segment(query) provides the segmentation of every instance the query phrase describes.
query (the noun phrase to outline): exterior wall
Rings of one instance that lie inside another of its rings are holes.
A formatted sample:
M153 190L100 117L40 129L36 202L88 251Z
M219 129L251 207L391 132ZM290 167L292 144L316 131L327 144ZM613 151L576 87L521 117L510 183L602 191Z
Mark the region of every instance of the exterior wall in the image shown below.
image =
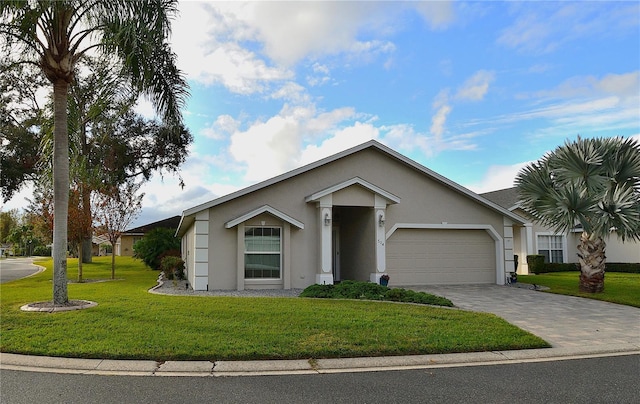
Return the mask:
M143 235L130 235L124 234L119 238L119 242L115 245L120 248L116 248L116 254L122 256L134 256L133 245L143 237Z
M615 237L612 237L607 241L606 254L608 262L629 263L640 263L640 242L634 242L628 240L624 243Z
M476 224L489 225L503 237L504 225L502 215L472 200L443 184L375 149L365 149L353 154L213 207L208 210L208 269L209 289L238 289L238 228L225 229L225 223L266 204L303 223L304 229L290 229L290 288L303 288L315 282L320 260L319 251L322 222L319 218L319 208L317 202L305 203L305 197L350 179L358 177L387 191L401 199L400 203L386 206L385 225L386 232L397 223L442 224ZM371 208L371 215L357 215L358 224L362 232L372 236L365 250L356 254L360 260L353 263L354 274L360 279L363 272L375 272L376 241L375 216ZM333 193L333 206L374 206L375 194L358 186L352 186ZM270 215L266 215L253 220L280 225L282 221ZM345 263L342 269L342 278L346 279L349 273ZM341 252L343 259L349 252L343 247ZM341 241L347 240L351 235L345 234Z

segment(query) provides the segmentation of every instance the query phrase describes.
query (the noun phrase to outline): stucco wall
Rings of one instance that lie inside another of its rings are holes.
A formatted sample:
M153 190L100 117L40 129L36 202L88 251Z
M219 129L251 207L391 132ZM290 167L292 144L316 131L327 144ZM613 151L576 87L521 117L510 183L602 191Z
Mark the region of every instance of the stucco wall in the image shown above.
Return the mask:
M400 203L387 206L385 226L387 230L397 223L418 223L439 224L443 222L466 224L489 224L503 237L503 216L430 178L422 173L375 149L363 150L288 179L210 208L209 215L209 289L237 289L237 228L225 229L225 223L267 204L304 224L304 229L291 229L290 241L291 253L291 288L303 288L314 283L319 259L319 241L321 221L319 220L317 202L307 203L305 197L355 177L360 178L400 198ZM370 249L371 262L361 259L351 267L358 273L375 271L375 219L359 215L358 220L363 234L371 238ZM373 206L373 193L356 185L335 193L334 204L345 206L349 204ZM262 215L246 224L260 224L264 220L267 224L282 225L282 221L270 215ZM342 269L343 279L348 275L346 264ZM349 252L342 250L343 256ZM359 256L367 257L368 253Z

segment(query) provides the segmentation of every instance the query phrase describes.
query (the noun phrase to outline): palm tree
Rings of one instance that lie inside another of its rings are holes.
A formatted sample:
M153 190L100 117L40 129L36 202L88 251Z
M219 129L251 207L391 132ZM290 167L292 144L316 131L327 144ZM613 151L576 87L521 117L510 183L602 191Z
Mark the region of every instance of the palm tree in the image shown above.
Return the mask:
M581 227L582 233L578 247L578 257L581 270L580 279L580 292L600 292L604 290L605 258L606 241L612 234L623 240L640 240L640 142L631 138L603 138L583 139L578 137L576 141L569 141L520 171L516 179L522 208L541 224L554 228L560 233Z
M37 66L53 86L54 118L54 156L53 160L54 226L53 256L54 262L53 289L53 304L58 305L68 304L66 269L67 222L69 191L69 145L67 115L67 100L70 83L74 82L77 62L85 54L94 53L112 56L120 65L122 74L128 79L133 90L148 96L155 105L158 112L168 121L181 122L181 109L188 94L187 84L175 63L175 55L171 50L167 40L170 33L170 19L177 13L177 0L45 0L41 1L19 0L2 0L0 4L0 43L4 51L4 55L18 63L27 63Z

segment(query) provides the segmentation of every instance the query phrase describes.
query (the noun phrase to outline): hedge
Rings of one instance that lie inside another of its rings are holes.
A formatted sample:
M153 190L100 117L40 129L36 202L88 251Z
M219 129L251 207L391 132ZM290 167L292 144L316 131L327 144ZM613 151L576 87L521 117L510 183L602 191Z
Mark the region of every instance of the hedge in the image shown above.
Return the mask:
M605 263L605 272L613 272L634 273L640 273L640 263Z
M527 261L529 265L529 273L537 274L557 272L578 271L580 270L579 263L544 263L544 256L540 255L527 255ZM605 263L605 271L609 272L636 273L640 273L640 263Z

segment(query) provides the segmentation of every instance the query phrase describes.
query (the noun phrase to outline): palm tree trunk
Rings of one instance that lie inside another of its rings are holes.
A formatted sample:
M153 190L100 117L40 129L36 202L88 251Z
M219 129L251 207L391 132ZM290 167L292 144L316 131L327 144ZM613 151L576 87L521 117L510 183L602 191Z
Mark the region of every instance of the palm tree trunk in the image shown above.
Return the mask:
M603 239L599 237L591 239L587 233L583 231L578 248L578 256L581 269L579 289L581 292L596 293L604 291L604 284L606 257L605 252L606 244Z
M54 218L53 241L53 303L57 305L63 305L68 303L67 277L67 226L69 195L69 145L67 121L67 103L68 83L59 79L54 85L54 146L53 169Z

